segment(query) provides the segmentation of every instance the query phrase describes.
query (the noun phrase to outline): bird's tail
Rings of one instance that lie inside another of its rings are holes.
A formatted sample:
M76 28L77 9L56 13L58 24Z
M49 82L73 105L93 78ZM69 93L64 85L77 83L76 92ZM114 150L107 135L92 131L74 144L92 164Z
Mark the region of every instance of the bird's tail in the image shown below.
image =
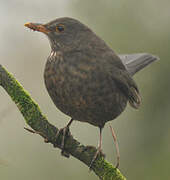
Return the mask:
M145 53L139 53L135 54L131 54L123 55L119 55L120 58L124 64L127 70L130 74L132 76L137 72L139 71L148 65L157 60L159 60L159 57L155 56L151 54Z

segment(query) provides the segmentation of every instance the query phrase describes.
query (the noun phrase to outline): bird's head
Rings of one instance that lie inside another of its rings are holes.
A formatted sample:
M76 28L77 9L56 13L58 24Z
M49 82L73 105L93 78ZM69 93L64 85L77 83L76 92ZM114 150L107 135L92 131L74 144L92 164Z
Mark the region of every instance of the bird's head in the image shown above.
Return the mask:
M56 50L60 48L70 48L76 46L78 46L82 38L84 39L89 33L85 33L87 32L91 32L91 30L86 26L77 20L71 18L65 17L63 18L59 18L54 20L50 22L45 24L33 23L26 23L25 26L35 31L38 31L43 33L47 35L50 41L51 48L54 50Z

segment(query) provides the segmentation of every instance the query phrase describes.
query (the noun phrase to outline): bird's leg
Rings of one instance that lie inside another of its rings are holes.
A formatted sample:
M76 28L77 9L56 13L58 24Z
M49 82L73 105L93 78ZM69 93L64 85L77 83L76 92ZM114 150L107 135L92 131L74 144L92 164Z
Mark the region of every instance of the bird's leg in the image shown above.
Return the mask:
M114 142L114 143L116 147L116 152L117 162L115 167L118 168L119 166L120 156L119 147L117 141L116 135L112 127L110 126L112 125L109 125L112 135Z
M96 152L95 155L94 155L89 167L90 171L91 169L93 164L99 154L101 153L102 149L101 150L102 144L102 129L100 126L100 133L99 144Z
M56 135L56 139L57 139L61 131L63 131L62 140L61 144L62 154L64 151L63 152L64 148L64 143L66 134L69 130L69 128L71 124L73 121L73 119L71 119L67 125L63 128L62 128L59 130L58 131Z

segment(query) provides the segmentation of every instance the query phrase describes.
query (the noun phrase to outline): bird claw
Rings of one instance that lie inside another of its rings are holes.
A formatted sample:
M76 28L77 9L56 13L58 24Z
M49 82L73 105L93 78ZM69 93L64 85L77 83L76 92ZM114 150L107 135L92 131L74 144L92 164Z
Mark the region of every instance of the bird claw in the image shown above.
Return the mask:
M93 158L89 166L89 171L93 170L92 169L92 167L94 163L98 156L102 156L105 157L105 156L100 148L98 148L94 156L93 157Z
M56 138L57 140L60 134L61 132L62 134L62 141L60 147L62 150L64 147L64 142L66 134L69 132L69 128L68 127L64 127L64 128L59 129L56 134Z
M66 157L69 158L69 156L70 156L68 152L66 152L64 148L65 142L65 136L69 134L70 134L69 127L66 126L66 127L59 129L57 133L56 134L56 140L58 138L61 132L62 132L62 140L60 146L61 150L62 148L61 154Z

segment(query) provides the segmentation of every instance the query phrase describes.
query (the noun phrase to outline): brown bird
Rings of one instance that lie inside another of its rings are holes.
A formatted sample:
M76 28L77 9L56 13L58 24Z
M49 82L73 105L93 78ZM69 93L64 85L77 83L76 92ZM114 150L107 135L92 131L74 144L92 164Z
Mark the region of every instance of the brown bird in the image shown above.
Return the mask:
M100 128L100 138L98 150L95 155L91 163L91 165L101 151L102 138L101 136L102 130L106 122L113 120L123 112L128 102L135 109L139 108L141 100L138 88L131 76L137 71L156 59L156 57L146 54L141 54L130 56L122 56L124 60L128 62L129 66L126 67L121 60L109 46L88 27L77 20L65 17L63 18L59 18L46 24L26 23L25 26L35 31L43 32L49 39L51 47L51 52L47 60L44 73L45 84L48 92L51 98L58 109L67 115L71 117L71 119L67 126L63 129L65 134L72 122L75 120L83 122L87 122ZM63 136L62 148L64 148L64 134ZM134 57L135 61L129 62ZM140 58L141 62L136 63ZM117 162L118 167L119 162Z

